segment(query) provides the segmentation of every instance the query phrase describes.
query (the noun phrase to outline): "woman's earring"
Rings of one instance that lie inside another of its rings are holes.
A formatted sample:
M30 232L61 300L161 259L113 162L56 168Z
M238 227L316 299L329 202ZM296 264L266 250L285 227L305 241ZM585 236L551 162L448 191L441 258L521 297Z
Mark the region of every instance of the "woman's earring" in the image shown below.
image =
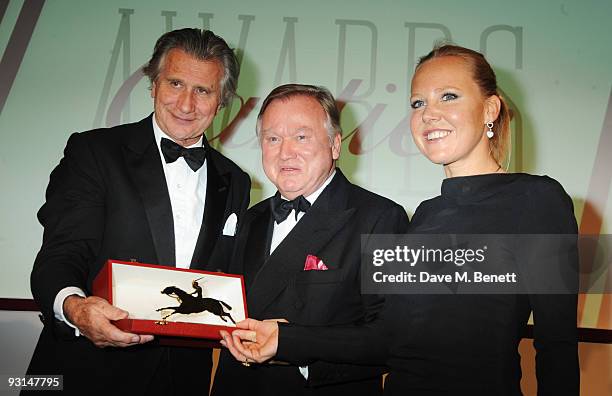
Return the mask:
M486 125L488 128L488 132L487 130L486 134L489 139L493 138L494 134L493 130L492 129L494 125L493 122L487 122Z

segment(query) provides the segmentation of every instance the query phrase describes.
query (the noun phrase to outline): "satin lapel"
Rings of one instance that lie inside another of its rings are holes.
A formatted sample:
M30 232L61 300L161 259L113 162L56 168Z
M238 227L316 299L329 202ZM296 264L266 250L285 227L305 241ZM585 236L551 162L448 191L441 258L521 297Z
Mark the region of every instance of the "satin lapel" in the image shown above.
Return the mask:
M347 208L346 203L349 183L338 169L335 179L323 192L311 208L277 248L264 264L258 273L253 283L249 297L249 313L257 319L273 301L293 280L297 274L303 271L304 263L307 255L318 255L320 251L330 243L335 235L340 231L355 212L356 208ZM331 269L339 268L340 263L325 263Z
M148 221L159 265L175 266L175 253L173 219L169 195L158 149L154 139L151 116L137 124L137 129L132 133L126 136L123 153L127 169L140 195Z
M225 210L229 189L230 181L230 174L220 175L213 161L209 160L210 156L207 156L207 181L204 216L196 245L192 259L191 268L214 270L216 269L206 267L217 240L220 236L222 231Z

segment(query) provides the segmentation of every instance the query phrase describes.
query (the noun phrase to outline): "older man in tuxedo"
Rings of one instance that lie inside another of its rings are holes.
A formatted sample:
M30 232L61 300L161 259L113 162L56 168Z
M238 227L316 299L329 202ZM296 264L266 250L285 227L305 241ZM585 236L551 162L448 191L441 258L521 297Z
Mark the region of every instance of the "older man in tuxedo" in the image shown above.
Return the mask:
M151 82L151 95L154 101L154 114L136 123L73 134L68 141L63 158L51 175L45 203L37 215L44 228L43 242L31 275L32 292L41 309L44 327L28 371L32 374L63 374L65 394L188 394L199 388L205 393L210 385L211 349L170 348L158 345L151 335L139 335L122 332L111 321L126 318L128 313L91 294L92 281L107 259L130 260L176 267L226 271L233 250L235 225L249 205L250 178L231 161L209 146L204 134L218 111L231 100L235 93L239 69L235 55L223 39L206 30L182 29L164 34L157 42L151 59L143 70Z
M360 242L362 234L404 232L409 224L404 208L391 201L350 183L335 163L340 154L341 136L338 111L332 96L326 89L307 85L290 84L275 88L263 102L257 121L257 131L261 146L264 172L278 190L276 194L249 209L239 230L235 257L232 261L230 272L243 274L245 278L249 316L258 319L284 319L297 324L327 326L367 323L376 318L385 302L381 296L360 294ZM382 368L328 363L320 361L306 362L300 367L276 362L259 365L235 361L227 351L223 351L213 387L213 395L350 395L374 395L380 393Z

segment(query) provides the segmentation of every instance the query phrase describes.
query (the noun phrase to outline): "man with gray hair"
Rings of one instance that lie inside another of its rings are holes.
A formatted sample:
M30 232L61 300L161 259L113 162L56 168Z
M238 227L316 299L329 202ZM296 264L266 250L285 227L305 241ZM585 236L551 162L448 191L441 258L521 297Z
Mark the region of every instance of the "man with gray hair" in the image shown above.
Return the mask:
M404 233L408 225L407 215L401 206L389 200L350 183L336 164L340 154L341 140L340 118L334 99L327 89L310 85L288 84L275 88L263 102L257 121L257 131L261 147L264 172L278 190L276 194L248 210L238 232L236 250L229 272L244 274L249 316L258 320L283 319L299 325L335 326L370 322L376 318L385 302L380 296L360 294L360 243L362 234L389 233ZM258 365L247 360L235 361L225 349L221 356L213 387L213 395L376 395L382 392L381 375L385 368L310 361L288 363L274 362Z
M129 313L91 294L92 282L107 259L126 260L135 259L139 262L212 271L226 271L233 249L235 228L249 204L250 178L239 167L210 146L204 135L220 108L229 103L235 95L239 69L235 55L223 39L206 30L180 29L165 34L157 41L152 57L143 70L150 80L155 113L136 123L73 134L68 141L62 160L51 174L45 202L38 214L44 233L42 246L36 258L31 277L32 293L41 310L44 327L28 370L28 374L63 374L64 394L86 394L91 387L98 394L163 395L192 393L199 388L204 394L209 388L212 363L210 349L173 348L160 346L152 336L127 333L114 326L112 321L126 318Z

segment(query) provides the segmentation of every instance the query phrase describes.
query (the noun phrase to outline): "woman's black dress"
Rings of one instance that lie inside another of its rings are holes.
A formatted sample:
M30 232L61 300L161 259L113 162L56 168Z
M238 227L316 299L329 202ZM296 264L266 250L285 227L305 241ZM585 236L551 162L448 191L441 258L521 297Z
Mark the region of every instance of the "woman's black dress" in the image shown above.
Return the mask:
M520 357L517 350L531 312L534 312L534 343L537 350L537 372L539 395L577 395L579 386L576 319L577 298L574 294L556 295L489 295L389 295L384 327L390 332L387 364L392 372L385 383L388 394L424 395L431 394L447 394L520 395ZM419 234L577 234L577 228L571 200L559 183L550 178L525 174L489 174L444 179L440 196L423 202L416 211L412 219L409 232Z

